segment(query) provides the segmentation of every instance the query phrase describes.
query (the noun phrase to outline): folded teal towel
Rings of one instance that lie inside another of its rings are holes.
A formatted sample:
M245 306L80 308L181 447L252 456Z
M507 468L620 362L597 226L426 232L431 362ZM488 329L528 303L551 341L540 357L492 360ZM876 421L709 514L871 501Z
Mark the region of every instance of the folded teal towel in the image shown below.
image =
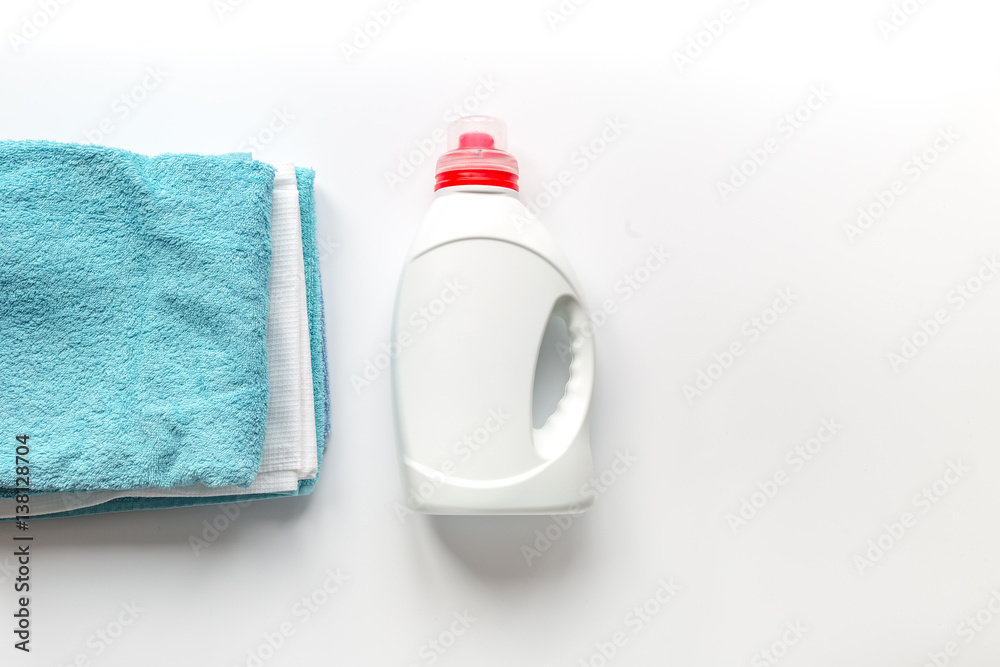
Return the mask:
M330 400L328 370L326 355L326 340L316 227L315 201L313 184L315 175L312 169L296 168L296 174L299 197L305 270L313 381L315 401L318 459L322 461L326 437L330 430ZM313 490L318 479L300 480L298 492L221 496L156 498L140 497L119 498L97 505L79 508L69 508L65 511L46 515L39 518L59 518L104 513L173 508L200 505L242 503L247 501L308 494Z
M273 168L242 155L212 157L188 155L144 156L110 148L41 142L0 142L0 441L30 433L31 486L34 493L185 486L195 484L249 486L259 470L266 424L268 392L266 337ZM0 495L11 496L15 481L14 466L0 466Z

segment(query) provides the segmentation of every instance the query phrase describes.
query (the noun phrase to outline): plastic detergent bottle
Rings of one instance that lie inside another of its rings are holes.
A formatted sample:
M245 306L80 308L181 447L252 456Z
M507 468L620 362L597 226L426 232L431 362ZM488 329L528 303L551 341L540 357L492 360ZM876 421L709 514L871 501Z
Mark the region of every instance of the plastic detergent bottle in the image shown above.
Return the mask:
M437 161L435 199L410 248L398 288L392 334L395 351L392 368L395 427L405 493L411 509L434 514L549 514L581 512L594 501L587 484L594 474L589 439L589 416L595 372L594 340L581 287L569 263L548 232L518 199L518 161L506 151L506 127L502 121L482 115L458 118L449 125L448 150ZM553 315L566 321L572 358L565 393L543 427L532 427L533 387L542 338Z

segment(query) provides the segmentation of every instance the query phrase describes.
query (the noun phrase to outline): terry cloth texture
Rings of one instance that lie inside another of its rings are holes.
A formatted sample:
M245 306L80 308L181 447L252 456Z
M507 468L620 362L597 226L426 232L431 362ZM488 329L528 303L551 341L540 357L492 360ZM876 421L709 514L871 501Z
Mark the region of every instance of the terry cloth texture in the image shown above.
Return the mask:
M314 391L310 344L310 334L298 192L294 166L290 163L276 166L271 222L272 257L270 287L270 307L267 332L268 368L270 395L262 460L257 477L249 487L208 487L199 485L160 489L154 488L119 491L96 491L68 494L57 492L32 496L31 510L36 516L103 503L120 497L145 497L222 496L298 492L299 480L315 478L317 465L317 432L315 424ZM14 501L0 499L0 518L12 518L15 514Z
M165 488L197 484L248 487L257 476L264 444L269 396L266 339L271 252L270 221L274 168L241 156L166 155L149 157L111 148L44 142L0 142L0 375L3 379L0 434L29 434L32 493ZM0 466L0 495L13 495L16 475L13 466Z
M313 383L317 452L317 475L311 479L304 479L299 482L298 495L309 495L318 481L318 469L322 462L327 437L330 431L330 400L325 313L319 264L320 260L317 239L316 208L314 186L315 172L311 169L296 167L296 173L299 195L299 203L304 260L313 374Z
M330 412L328 371L326 361L325 319L323 311L316 232L315 200L313 187L314 171L296 167L296 176L300 215L302 249L305 271L306 298L308 306L308 323L311 364L311 379L314 401L317 458L322 458L326 437L330 430L329 416ZM90 494L58 494L60 503L59 510L43 516L36 514L36 518L56 518L98 513L155 509L221 503L241 503L246 501L296 495L305 495L311 492L317 481L315 477L298 481L297 491L203 497L121 497L96 504L91 502ZM32 498L33 508L39 497Z
M307 298L307 305L309 316L310 341L319 341L319 345L313 344L311 351L313 368L322 368L322 381L313 383L315 418L318 442L323 443L330 430L330 400L325 311L319 262L315 205L314 182L315 172L310 169L296 167L296 172L298 187Z

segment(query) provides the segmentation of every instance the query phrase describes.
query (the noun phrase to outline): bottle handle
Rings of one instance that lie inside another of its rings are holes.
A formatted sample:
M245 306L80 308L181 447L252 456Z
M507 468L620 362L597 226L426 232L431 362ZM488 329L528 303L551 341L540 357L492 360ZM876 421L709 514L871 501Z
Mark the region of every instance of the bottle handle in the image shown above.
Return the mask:
M541 428L532 429L536 452L544 459L554 459L563 454L576 441L588 415L594 386L595 364L594 328L585 309L574 295L563 295L557 300L549 317L556 316L565 321L570 341L571 359L569 367L569 377L565 387L565 392L553 412Z

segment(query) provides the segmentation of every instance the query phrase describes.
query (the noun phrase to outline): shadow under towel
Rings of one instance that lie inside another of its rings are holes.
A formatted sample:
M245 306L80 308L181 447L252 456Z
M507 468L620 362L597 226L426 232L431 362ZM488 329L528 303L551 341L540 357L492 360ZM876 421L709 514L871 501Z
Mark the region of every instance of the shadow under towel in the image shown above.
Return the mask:
M250 485L260 466L267 417L268 387L266 339L273 167L242 155L222 156L168 155L148 157L111 148L42 142L0 142L0 455L6 442L12 463L16 436L29 435L30 486L33 493L129 489L203 484L207 486ZM11 496L17 471L12 465L0 465L0 495Z

